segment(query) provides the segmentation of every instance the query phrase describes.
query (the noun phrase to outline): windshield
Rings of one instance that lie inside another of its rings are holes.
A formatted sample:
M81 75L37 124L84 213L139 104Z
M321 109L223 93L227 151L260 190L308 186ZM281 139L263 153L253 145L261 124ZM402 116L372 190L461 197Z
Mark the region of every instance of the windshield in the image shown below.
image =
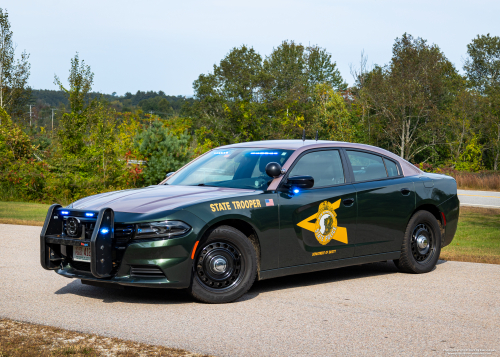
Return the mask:
M265 166L271 162L276 162L283 165L294 150L243 148L232 149L214 150L190 164L170 178L164 185L205 186L209 186L250 189L259 190L266 190L273 179L265 173Z

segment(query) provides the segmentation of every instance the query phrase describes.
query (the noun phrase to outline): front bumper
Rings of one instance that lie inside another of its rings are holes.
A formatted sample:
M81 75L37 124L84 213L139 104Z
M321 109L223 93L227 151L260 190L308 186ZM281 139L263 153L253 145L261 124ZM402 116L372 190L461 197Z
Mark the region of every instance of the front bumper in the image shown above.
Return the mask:
M60 267L56 269L56 273L69 278L75 278L90 281L128 286L165 288L176 288L180 289L189 287L190 283L192 267L191 251L197 236L193 234L184 237L158 241L149 241L129 244L126 248L120 264L116 271L111 277L105 278L100 278L96 277L89 271L82 270L82 263L74 263L69 256L66 263L62 263ZM187 243L194 240L193 244Z
M61 206L50 207L41 237L41 262L43 267L48 270L53 270L64 277L81 279L90 282L128 286L166 288L175 288L180 289L190 287L193 262L191 258L192 249L198 238L199 229L204 226L204 222L186 211L178 211L169 216L169 219L188 221L192 228L186 235L177 238L149 240L138 240L130 239L125 242L118 242L111 234L106 245L99 241L98 233L92 235L93 241L78 240L66 237L62 234L58 239L56 233L63 229L53 219L61 209ZM88 244L91 248L91 263L73 261L73 248L80 245ZM111 268L105 271L101 269L96 271L95 265L99 266L101 259L111 262ZM93 233L98 232L100 228L97 223ZM69 209L71 215L75 210ZM103 247L102 252L98 252Z

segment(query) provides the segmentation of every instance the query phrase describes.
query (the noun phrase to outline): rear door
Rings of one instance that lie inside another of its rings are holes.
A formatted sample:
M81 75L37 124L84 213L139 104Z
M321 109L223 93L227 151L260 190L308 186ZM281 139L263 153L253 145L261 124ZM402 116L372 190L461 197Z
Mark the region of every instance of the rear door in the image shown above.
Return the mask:
M301 190L295 193L282 187L279 194L280 216L280 267L284 267L352 257L354 253L354 240L356 228L356 195L354 187L350 182L343 152L337 149L322 149L304 152L289 170L283 182L289 177L306 175L314 177L314 188Z
M398 163L387 157L366 151L358 150L345 150L350 165L355 188L357 195L357 230L355 240L356 245L354 255L360 256L400 250L403 236L408 221L415 208L415 199L414 186L412 180L404 177Z

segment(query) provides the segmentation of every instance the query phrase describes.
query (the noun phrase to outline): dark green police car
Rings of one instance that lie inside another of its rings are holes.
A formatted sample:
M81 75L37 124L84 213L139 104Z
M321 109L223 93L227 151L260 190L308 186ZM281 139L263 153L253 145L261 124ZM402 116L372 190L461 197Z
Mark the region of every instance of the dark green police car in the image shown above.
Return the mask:
M377 147L342 142L286 140L242 143L220 147L204 154L174 173L156 186L100 194L79 200L66 207L55 204L50 207L40 236L42 267L69 278L77 278L90 285L116 284L130 286L187 289L196 299L211 303L222 303L236 300L248 291L254 281L288 275L380 261L393 260L401 271L425 274L433 269L439 257L440 249L452 241L457 227L459 208L456 181L449 176L424 173L398 156Z

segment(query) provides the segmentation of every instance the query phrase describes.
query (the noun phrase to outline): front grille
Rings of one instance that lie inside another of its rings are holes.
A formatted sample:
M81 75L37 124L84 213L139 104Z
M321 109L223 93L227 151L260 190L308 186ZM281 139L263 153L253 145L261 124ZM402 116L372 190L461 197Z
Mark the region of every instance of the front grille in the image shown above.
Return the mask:
M91 270L90 263L71 260L71 266L75 269L81 271L90 272Z
M115 225L114 233L114 237L116 242L119 243L127 242L133 235L134 231L134 225L116 224L118 225Z
M166 276L164 274L159 267L155 266L131 266L130 276L135 277L143 277L158 278L162 278Z

